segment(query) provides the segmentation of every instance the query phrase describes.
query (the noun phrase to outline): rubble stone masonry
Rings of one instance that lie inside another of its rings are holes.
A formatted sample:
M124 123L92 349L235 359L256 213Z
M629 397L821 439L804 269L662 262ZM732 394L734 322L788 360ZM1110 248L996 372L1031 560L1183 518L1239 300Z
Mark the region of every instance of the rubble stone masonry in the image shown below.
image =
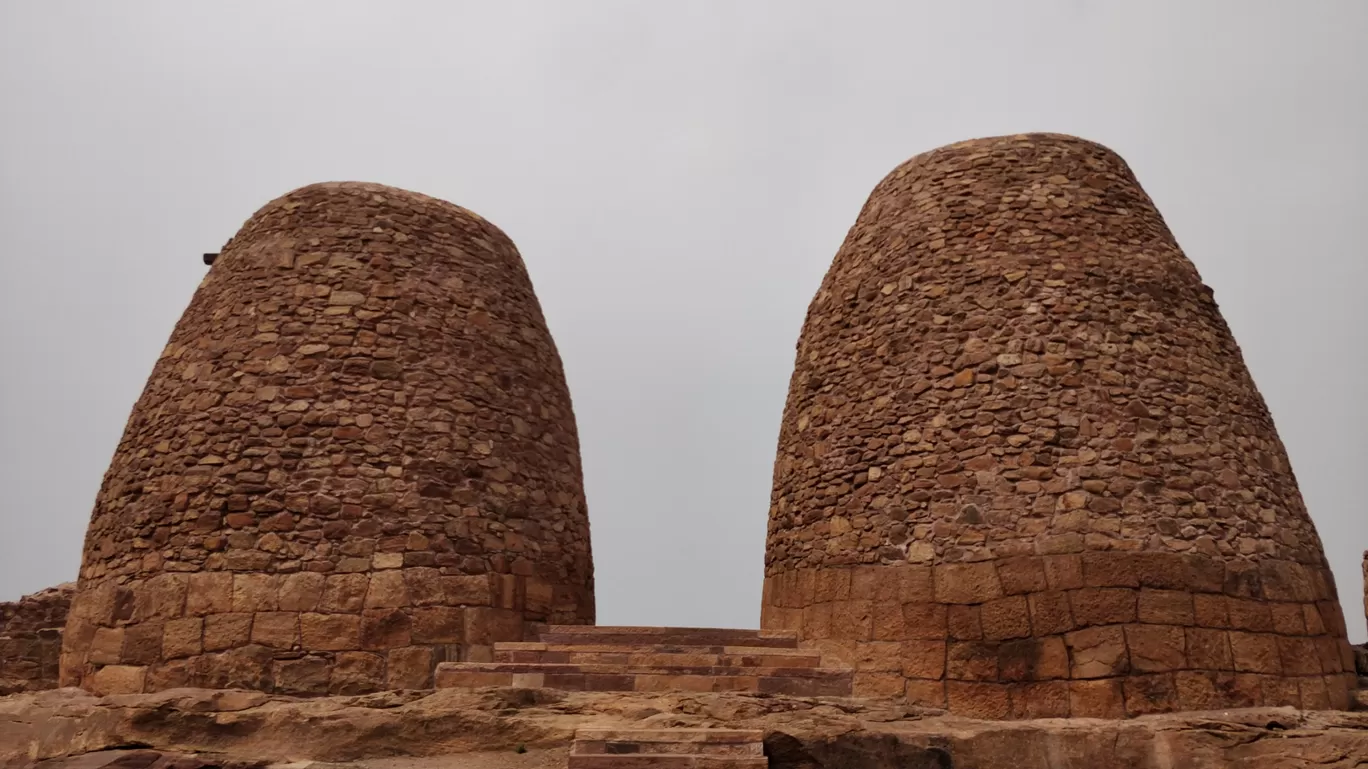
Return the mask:
M768 531L762 627L799 629L803 640L856 664L855 694L896 696L976 717L1126 716L1165 711L1260 705L1345 708L1354 680L1352 655L1332 576L1272 421L1213 298L1123 159L1101 146L1065 135L1032 134L968 141L914 157L878 184L840 249L806 316L781 429Z
M289 693L347 693L431 686L434 667L443 660L489 660L493 641L522 639L525 622L593 623L594 613L592 560L575 423L560 361L520 256L504 232L464 208L410 192L371 184L329 183L300 188L266 205L226 244L176 327L134 409L95 504L61 659L61 682L101 692L151 691L180 686L242 687Z
M0 695L55 688L58 684L58 672L62 635L75 585L67 583L25 596L14 602L0 603Z

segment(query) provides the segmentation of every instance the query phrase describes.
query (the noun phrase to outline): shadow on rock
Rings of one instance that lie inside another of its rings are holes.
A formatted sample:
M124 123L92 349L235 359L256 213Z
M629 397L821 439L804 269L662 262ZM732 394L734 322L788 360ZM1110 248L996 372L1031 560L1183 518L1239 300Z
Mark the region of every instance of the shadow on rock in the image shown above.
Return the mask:
M813 737L804 741L784 732L771 732L764 737L764 752L769 761L770 769L952 769L953 765L949 752L939 747L923 747L906 744L893 735L852 732L826 737Z

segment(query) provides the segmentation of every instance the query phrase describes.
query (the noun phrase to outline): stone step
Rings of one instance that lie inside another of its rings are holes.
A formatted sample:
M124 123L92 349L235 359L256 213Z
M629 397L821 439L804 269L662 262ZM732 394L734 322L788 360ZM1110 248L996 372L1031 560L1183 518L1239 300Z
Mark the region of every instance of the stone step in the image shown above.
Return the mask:
M569 769L763 769L769 765L763 753L762 732L754 730L704 729L665 729L643 730L621 729L581 729L576 732L568 761Z
M713 667L717 666L815 668L821 665L821 653L813 651L766 647L730 646L688 646L668 644L654 644L635 647L594 644L559 644L516 642L498 642L493 645L494 662L531 663L606 664L633 667Z
M765 631L746 629L577 625L548 625L541 629L539 641L550 644L575 644L644 646L661 644L683 646L738 646L797 649L798 641L796 631L777 630Z
M850 696L854 672L844 669L716 666L694 667L628 667L617 665L579 665L548 663L448 663L438 664L436 672L436 688L470 688L510 686L578 691L678 691L701 692L742 691L808 696Z

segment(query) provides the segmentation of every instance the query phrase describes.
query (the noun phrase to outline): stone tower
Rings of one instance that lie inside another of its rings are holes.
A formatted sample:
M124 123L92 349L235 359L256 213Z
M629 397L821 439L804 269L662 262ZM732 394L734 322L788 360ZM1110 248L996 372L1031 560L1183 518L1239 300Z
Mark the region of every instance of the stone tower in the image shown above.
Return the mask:
M899 167L875 188L831 266L805 320L779 440L768 531L762 627L788 629L857 665L856 694L888 694L978 717L1105 716L1244 705L1345 706L1352 681L1351 653L1332 578L1274 425L1211 294L1122 159L1102 146L1067 136L1034 134L969 141L922 154Z
M225 246L179 322L132 413L95 504L62 651L62 682L111 693L190 685L320 694L428 686L439 661L486 659L495 640L522 640L525 622L593 623L592 562L576 429L562 367L522 261L511 240L495 226L458 206L407 191L365 183L326 183L298 189L264 206Z

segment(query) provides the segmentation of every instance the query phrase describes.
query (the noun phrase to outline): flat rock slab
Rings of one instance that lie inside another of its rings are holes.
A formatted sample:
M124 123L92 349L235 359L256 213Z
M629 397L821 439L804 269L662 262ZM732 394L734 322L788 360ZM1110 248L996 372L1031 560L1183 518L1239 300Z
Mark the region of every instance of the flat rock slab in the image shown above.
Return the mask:
M247 692L182 689L150 694L98 697L72 689L0 697L0 767L59 769L193 769L204 767L323 769L340 763L363 769L513 769L564 766L576 730L745 729L763 734L763 751L771 769L943 769L947 767L1010 767L1014 769L1311 769L1353 769L1368 756L1368 714L1271 708L1148 716L1129 720L1057 719L1006 722L974 720L887 701L736 693L563 692L543 689L494 688L477 690L405 691L346 697L303 698Z

